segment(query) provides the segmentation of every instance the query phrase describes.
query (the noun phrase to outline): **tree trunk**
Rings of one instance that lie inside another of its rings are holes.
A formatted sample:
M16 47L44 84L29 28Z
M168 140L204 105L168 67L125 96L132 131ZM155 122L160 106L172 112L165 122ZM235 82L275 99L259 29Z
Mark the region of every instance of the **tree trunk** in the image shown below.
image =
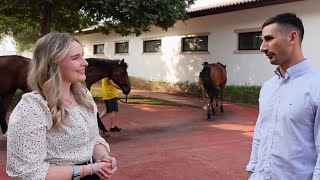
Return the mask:
M40 25L39 38L40 38L49 33L50 31L52 15L52 5L53 4L47 3L43 5L40 17L41 17L40 22L41 20Z

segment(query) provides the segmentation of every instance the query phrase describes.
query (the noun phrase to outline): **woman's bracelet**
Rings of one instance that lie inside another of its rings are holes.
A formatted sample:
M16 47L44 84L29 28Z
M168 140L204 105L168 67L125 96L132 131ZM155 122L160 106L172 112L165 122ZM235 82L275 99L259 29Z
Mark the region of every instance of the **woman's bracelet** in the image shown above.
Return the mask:
M90 169L90 175L94 174L93 173L93 161L91 157L90 162L90 166L91 164Z
M81 174L80 172L81 176L79 177L85 177L84 173L85 175L84 169L84 165L82 165L81 168Z
M93 164L90 164L90 175L94 174L93 173Z

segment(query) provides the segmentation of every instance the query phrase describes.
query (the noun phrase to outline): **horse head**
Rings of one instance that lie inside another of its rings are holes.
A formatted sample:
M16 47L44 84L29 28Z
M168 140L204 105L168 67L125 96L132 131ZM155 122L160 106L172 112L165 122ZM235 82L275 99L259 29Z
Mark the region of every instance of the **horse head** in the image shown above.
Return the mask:
M120 60L119 59L117 64L112 71L110 79L112 79L112 81L120 87L123 93L123 94L127 95L129 94L131 90L131 86L128 75L127 70L128 66L127 63L124 62L124 59Z

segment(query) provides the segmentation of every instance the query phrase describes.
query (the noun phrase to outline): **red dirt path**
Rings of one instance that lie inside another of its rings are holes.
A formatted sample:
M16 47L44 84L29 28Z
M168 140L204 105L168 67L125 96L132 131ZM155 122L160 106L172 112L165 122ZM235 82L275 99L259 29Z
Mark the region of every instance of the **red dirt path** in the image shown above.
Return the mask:
M231 104L225 104L225 114L218 113L215 117L213 121L207 121L204 110L194 107L181 107L146 105L137 105L120 103L120 110L118 118L120 121L120 126L124 130L118 133L112 133L110 138L106 138L111 147L112 154L117 158L118 164L118 170L112 179L117 180L133 180L137 179L142 180L161 180L165 179L176 180L190 180L194 179L209 180L241 180L246 178L245 166L249 158L253 131L256 119L258 113L256 109L249 108ZM0 179L3 180L9 179L5 173L6 151L6 140L0 136ZM98 109L104 108L103 103L98 103ZM105 125L109 126L107 119L103 119Z

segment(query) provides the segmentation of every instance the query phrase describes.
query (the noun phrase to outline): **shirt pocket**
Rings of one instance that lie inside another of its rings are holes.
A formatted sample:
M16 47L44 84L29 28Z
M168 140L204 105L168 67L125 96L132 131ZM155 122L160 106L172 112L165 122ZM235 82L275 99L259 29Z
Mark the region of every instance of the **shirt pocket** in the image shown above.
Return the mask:
M292 123L296 125L306 126L311 125L313 125L313 121L315 113L315 105L309 95L309 93L304 93L306 94L297 95L294 97L288 98L283 100L279 107L279 114L280 118L286 121L286 123Z

